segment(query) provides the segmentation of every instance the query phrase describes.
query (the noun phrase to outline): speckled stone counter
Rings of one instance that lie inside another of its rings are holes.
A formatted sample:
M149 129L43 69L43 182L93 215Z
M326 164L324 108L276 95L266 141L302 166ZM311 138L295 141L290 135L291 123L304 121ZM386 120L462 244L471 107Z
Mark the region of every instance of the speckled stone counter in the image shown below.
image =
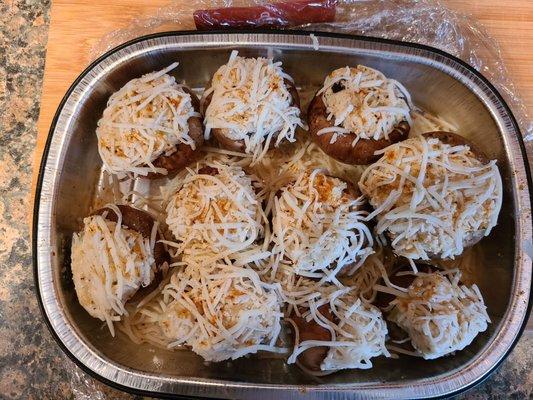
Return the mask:
M2 0L0 4L0 236L0 398L13 399L118 399L130 399L134 397L109 388L84 374L63 354L50 335L41 317L34 291L31 258L30 228L29 223L31 210L30 197L32 161L36 135L36 126L39 110L40 93L47 40L49 1L34 1ZM533 335L529 334L522 338L510 356L488 380L458 397L464 399L511 398L519 399L531 398L533 383Z

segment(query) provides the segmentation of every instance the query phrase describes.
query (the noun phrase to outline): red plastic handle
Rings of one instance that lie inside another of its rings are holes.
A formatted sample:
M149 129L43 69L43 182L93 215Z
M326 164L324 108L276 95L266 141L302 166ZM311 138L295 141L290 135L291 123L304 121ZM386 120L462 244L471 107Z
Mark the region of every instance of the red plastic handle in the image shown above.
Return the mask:
M306 0L304 1L290 1L254 7L234 7L204 10L198 10L193 13L195 23L197 30L208 30L228 28L238 29L251 28L281 28L310 23L332 22L335 18L336 4L337 0Z

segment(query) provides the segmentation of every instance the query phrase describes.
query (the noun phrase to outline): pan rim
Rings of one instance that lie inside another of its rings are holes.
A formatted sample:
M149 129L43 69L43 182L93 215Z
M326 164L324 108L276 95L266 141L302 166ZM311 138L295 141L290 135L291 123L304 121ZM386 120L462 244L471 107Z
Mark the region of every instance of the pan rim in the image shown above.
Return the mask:
M520 130L513 114L509 107L494 86L480 73L463 61L441 50L418 44L393 40L345 34L306 31L262 30L225 30L204 32L194 31L175 31L163 32L139 37L110 50L89 65L78 77L69 88L59 105L51 125L41 160L35 195L33 216L32 239L32 255L34 278L39 306L43 315L45 322L53 336L63 351L81 368L92 376L113 387L136 394L177 397L171 393L163 393L143 390L112 381L93 370L76 357L72 352L63 342L58 334L54 329L46 311L40 288L38 270L39 259L38 252L39 219L40 201L45 171L53 136L60 115L64 107L77 85L100 63L126 47L148 40L173 36L231 34L259 34L292 36L308 36L312 33L318 37L348 39L352 39L368 42L380 43L423 50L443 57L460 65L481 81L494 94L508 116L516 134L529 190L533 189L531 172L527 166L527 155ZM527 316L530 312L532 306L530 285L528 304L521 326L518 330L514 339L505 352L496 363L467 385L440 395L447 396L464 391L486 379L506 358L518 341L527 323ZM301 390L301 386L291 385L283 386L251 383L245 384L232 381L207 380L214 384L223 384L237 389L250 388L262 390L295 391ZM311 392L321 393L357 389L353 386L344 388L311 386L305 389ZM190 384L193 379L186 379L180 378L179 383ZM530 195L530 207L533 202ZM201 380L195 379L200 384Z

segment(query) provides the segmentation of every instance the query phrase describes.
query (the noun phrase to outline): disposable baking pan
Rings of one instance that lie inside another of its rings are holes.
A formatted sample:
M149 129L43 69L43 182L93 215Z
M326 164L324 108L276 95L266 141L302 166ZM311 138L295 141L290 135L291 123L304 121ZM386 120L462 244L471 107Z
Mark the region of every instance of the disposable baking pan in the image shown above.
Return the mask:
M522 138L513 115L494 87L470 66L443 52L429 47L387 40L335 34L315 33L319 43L317 50L308 32L268 31L269 32L171 32L142 37L115 48L91 64L73 83L59 106L51 127L40 169L34 213L33 252L36 288L44 317L59 345L81 368L106 383L128 391L165 397L174 395L263 399L316 398L408 398L442 396L461 391L482 380L505 358L520 335L527 318L531 283L531 259L524 253L523 245L532 235L530 180ZM337 67L360 63L376 68L403 83L411 93L415 103L453 123L484 152L497 160L504 182L504 201L498 225L476 248L469 265L484 296L492 323L470 346L454 355L431 361L404 356L397 359L376 358L372 369L345 371L319 378L312 378L278 356L261 354L228 362L208 364L190 351L168 351L145 345L135 345L122 335L112 338L101 322L90 317L78 304L71 279L69 251L72 234L89 211L101 181L101 162L97 150L95 128L109 96L131 79L179 61L181 65L172 73L198 91L205 86L216 69L226 61L232 48L247 56L269 56L281 61L303 94L304 107L327 73Z

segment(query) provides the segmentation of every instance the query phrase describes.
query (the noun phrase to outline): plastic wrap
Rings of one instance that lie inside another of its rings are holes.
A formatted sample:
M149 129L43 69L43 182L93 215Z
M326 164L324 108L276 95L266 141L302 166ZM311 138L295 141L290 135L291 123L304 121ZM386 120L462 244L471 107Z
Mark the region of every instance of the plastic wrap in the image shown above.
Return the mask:
M188 30L196 28L195 22L203 29L246 28L283 28L347 33L399 40L433 46L456 56L474 67L493 83L511 107L526 141L533 142L533 124L517 89L513 83L503 62L498 44L477 21L468 16L448 8L436 0L315 0L270 2L258 0L219 0L213 1L194 0L186 2L179 1L160 8L155 15L148 18L134 20L128 27L110 32L93 47L91 55L95 58L108 50L126 41L142 35L168 30ZM243 7L255 7L252 9L243 9Z
M255 6L253 7L235 7L197 10L193 13L193 17L196 29L201 30L228 28L285 28L305 24L334 22L335 17L336 5L336 1L330 0L317 1L315 0L306 0L302 1L289 1Z
M499 47L482 26L470 17L449 9L437 0L399 0L395 1L379 0L307 0L295 2L284 1L273 4L258 0L229 0L203 1L175 2L159 9L156 14L148 18L133 20L129 26L123 29L112 31L95 44L90 55L94 58L128 40L147 34L169 30L211 29L238 28L280 28L347 33L399 40L433 46L449 53L472 65L493 83L511 107L529 147L533 144L533 123L528 117L526 108L503 63ZM74 398L80 400L112 398L117 392L98 383L76 368L72 368L71 376Z

